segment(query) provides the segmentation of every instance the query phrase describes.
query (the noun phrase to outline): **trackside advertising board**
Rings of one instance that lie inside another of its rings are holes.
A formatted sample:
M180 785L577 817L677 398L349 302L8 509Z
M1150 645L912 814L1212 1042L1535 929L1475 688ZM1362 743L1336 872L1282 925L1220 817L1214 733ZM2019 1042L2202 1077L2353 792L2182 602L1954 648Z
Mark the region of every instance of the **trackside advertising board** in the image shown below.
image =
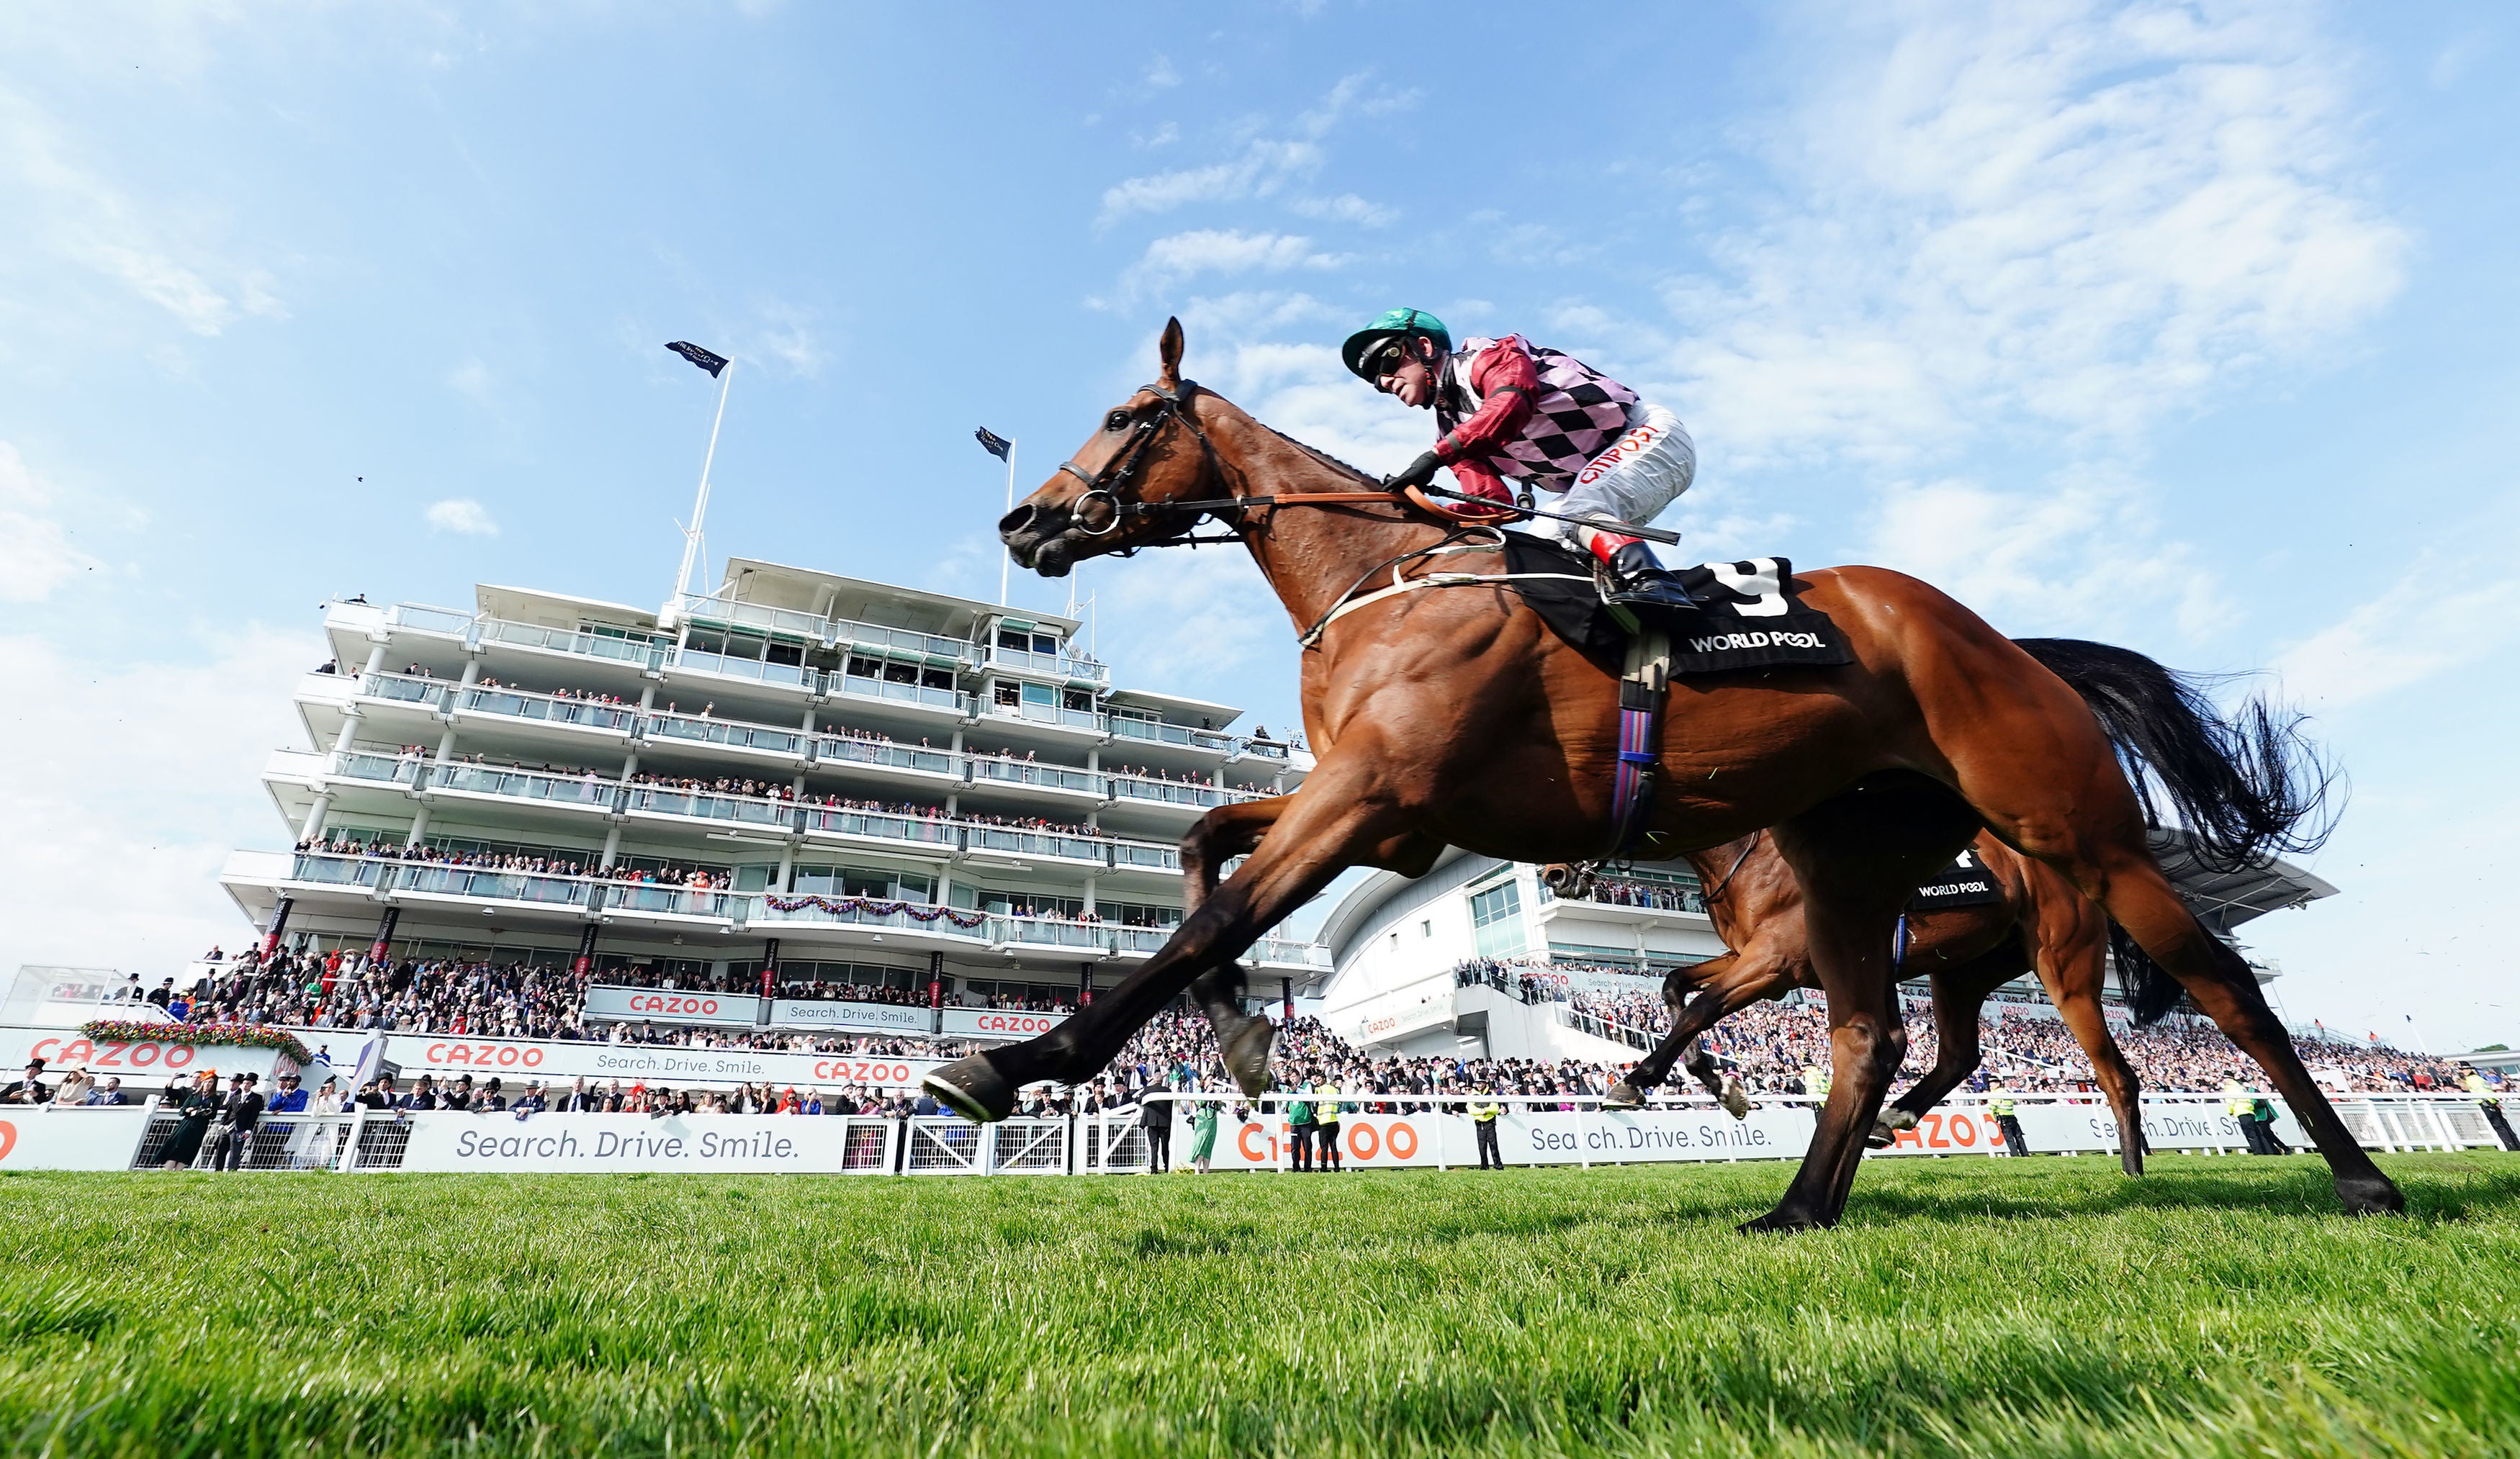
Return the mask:
M39 1107L9 1107L0 1118L0 1172L15 1170L114 1171L128 1169L151 1116L145 1107L83 1108L57 1110Z
M771 1004L770 1025L781 1028L928 1035L935 1013L929 1007L899 1004L811 999L775 999Z
M452 1036L391 1035L386 1058L401 1069L406 1085L414 1075L500 1077L505 1089L520 1088L530 1079L565 1088L579 1076L589 1081L720 1086L767 1081L777 1086L833 1088L862 1084L885 1088L909 1088L942 1060L673 1045L459 1038Z
M637 1172L836 1173L888 1172L892 1121L860 1118L729 1115L654 1118L640 1115L540 1114L522 1121L496 1113L427 1112L409 1116L410 1135L399 1169L406 1172L536 1172L605 1173Z
M85 1066L101 1083L108 1077L119 1077L125 1091L136 1097L160 1091L171 1077L191 1078L204 1069L215 1069L223 1079L238 1073L254 1073L267 1090L280 1073L301 1073L294 1060L275 1049L230 1044L199 1044L171 1041L92 1039L75 1028L0 1027L0 1069L8 1069L13 1080L29 1060L40 1059L46 1063L45 1083L54 1084L72 1068ZM317 1039L301 1035L301 1040L313 1047Z
M941 1036L1012 1039L1028 1039L1048 1032L1064 1021L1068 1015L1062 1013L968 1008L947 1008L942 1011Z
M1815 1124L1808 1109L1781 1107L1754 1109L1747 1120L1737 1121L1719 1110L1657 1110L1623 1112L1506 1112L1496 1121L1500 1153L1510 1165L1561 1165L1740 1160L1798 1156L1808 1144ZM1343 1115L1337 1134L1344 1163L1371 1168L1477 1164L1475 1123L1462 1114ZM1287 1154L1288 1127L1281 1115L1221 1125L1213 1164L1222 1168L1266 1169L1278 1167ZM1174 1151L1185 1149L1186 1128L1176 1127Z
M726 993L597 986L586 990L583 1014L591 1019L630 1022L651 1021L660 1024L750 1027L757 1023L762 1001L758 996Z

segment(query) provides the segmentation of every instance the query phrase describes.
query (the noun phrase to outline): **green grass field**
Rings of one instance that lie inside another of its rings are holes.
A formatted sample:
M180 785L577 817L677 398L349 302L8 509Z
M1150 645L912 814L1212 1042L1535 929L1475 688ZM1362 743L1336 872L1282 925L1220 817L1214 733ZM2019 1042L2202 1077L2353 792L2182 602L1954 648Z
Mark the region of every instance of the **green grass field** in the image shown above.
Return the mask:
M1786 1239L1733 1234L1782 1188L1786 1167L1075 1178L0 1176L0 1440L13 1455L567 1454L1790 1453L2262 1455L2520 1454L2520 1154L2386 1157L2411 1199L2408 1219L2345 1220L2314 1160L2165 1158L2138 1183L2102 1159L1869 1163L1842 1228Z

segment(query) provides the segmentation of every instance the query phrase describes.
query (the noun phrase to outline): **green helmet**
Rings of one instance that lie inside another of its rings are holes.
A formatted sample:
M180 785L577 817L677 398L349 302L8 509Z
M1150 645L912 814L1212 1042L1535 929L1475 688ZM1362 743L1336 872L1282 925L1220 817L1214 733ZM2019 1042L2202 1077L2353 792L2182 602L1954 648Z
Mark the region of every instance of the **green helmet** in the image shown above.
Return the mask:
M1346 339L1341 348L1342 361L1351 372L1370 382L1377 377L1370 370L1368 361L1386 341L1419 335L1432 339L1439 349L1449 351L1453 345L1447 327L1433 315L1418 309L1401 308L1388 311Z

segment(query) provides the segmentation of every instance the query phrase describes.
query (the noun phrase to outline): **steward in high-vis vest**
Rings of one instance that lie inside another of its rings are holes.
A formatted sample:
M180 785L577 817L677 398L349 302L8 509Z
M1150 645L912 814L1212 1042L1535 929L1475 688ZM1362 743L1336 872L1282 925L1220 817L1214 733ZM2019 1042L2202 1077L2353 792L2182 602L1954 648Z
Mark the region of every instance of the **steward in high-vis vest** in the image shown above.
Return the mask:
M1493 1090L1482 1088L1479 1092L1480 1098L1470 1104L1469 1112L1474 1124L1479 1169L1505 1169L1498 1143L1497 1121L1503 1107L1493 1099Z
M2016 1103L2009 1083L1999 1083L1989 1096L1989 1107L2002 1134L2006 1156L2025 1157L2032 1153L2016 1115Z
M1440 468L1450 467L1462 493L1511 505L1506 476L1565 496L1555 511L1614 523L1645 524L1689 487L1695 470L1693 442L1676 415L1576 359L1514 335L1453 339L1445 324L1425 311L1395 308L1345 339L1341 358L1354 375L1413 408L1433 409L1440 434L1437 445L1384 482L1386 486L1425 486ZM1614 608L1688 609L1689 596L1637 537L1571 524L1566 535L1608 566L1613 586L1604 600Z
M2226 1113L2238 1122L2250 1154L2269 1155L2276 1153L2270 1145L2264 1127L2256 1117L2257 1097L2236 1080L2227 1080L2222 1091L2226 1098Z
M2471 1066L2462 1066L2465 1071L2461 1083L2463 1087L2476 1101L2484 1117L2506 1150L2520 1150L2520 1138L2516 1138L2492 1085Z
M1320 1169L1326 1172L1343 1169L1339 1126L1340 1110L1336 1086L1325 1079L1314 1089L1315 1101L1316 1138L1320 1156Z

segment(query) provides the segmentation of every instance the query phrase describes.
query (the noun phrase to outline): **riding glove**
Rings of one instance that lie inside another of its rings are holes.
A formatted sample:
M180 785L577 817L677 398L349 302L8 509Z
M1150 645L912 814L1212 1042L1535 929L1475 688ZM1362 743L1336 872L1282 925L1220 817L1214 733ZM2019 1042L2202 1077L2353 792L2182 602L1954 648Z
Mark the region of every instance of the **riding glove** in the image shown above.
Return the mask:
M1411 487L1422 487L1432 482L1436 472L1443 464L1435 452L1429 451L1422 454L1401 471L1384 478L1383 485L1388 489Z

